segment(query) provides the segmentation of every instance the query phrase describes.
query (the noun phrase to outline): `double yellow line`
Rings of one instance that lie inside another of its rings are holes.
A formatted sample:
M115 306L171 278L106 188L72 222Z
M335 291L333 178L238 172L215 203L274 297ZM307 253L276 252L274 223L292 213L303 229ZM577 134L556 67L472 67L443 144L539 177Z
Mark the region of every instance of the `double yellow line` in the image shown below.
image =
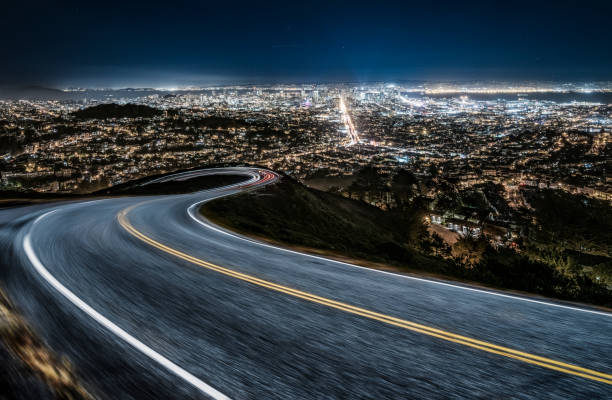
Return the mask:
M379 313L281 285L230 269L216 265L171 248L145 235L134 228L127 219L127 215L134 205L121 211L117 216L120 225L129 233L146 243L156 248L186 261L231 277L295 297L323 305L349 313L448 341L531 364L557 371L612 385L612 375L551 359L516 350L424 325Z

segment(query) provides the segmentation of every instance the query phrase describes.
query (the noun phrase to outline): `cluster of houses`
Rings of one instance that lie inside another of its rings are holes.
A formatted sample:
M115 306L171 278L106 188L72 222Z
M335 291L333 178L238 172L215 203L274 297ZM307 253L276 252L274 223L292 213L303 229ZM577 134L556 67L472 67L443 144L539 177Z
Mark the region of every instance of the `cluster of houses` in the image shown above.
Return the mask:
M478 238L484 236L494 244L499 245L503 245L517 236L509 229L505 227L488 223L481 223L472 218L465 218L451 213L431 212L426 218L427 222L433 225L437 225L449 231L457 233L459 236L464 237Z

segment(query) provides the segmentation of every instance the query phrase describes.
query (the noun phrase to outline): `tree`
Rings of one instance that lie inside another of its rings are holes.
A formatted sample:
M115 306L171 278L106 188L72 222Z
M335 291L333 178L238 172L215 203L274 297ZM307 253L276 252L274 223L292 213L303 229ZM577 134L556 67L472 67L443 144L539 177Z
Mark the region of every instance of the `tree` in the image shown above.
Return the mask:
M391 187L397 203L398 207L403 208L408 204L415 195L415 191L414 186L418 185L418 181L414 174L408 170L402 169L394 176L392 182Z
M380 190L383 188L384 184L378 169L372 166L367 166L362 169L358 171L356 175L356 179L351 186L355 189L359 191L367 191Z
M467 267L471 268L480 263L486 250L487 250L488 244L483 238L475 239L466 237L458 240L452 247L452 255Z
M441 236L434 232L431 236L431 247L435 256L438 256L448 254L450 249L446 242L445 242Z
M430 164L427 170L431 177L434 178L438 176L439 175L438 166L435 164Z

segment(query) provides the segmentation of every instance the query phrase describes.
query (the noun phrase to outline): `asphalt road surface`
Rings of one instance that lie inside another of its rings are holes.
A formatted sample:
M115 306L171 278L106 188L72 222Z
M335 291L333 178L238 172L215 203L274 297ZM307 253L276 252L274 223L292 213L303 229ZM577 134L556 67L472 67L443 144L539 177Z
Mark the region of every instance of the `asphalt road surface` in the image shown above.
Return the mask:
M612 399L612 314L600 310L533 297L519 296L445 282L376 271L272 247L223 231L198 217L199 202L273 183L278 177L269 171L237 168L211 171L245 175L245 182L233 186L184 195L110 198L92 201L48 204L0 210L1 277L9 294L42 338L57 352L69 358L88 389L98 398L117 399L145 398L318 399L475 399Z

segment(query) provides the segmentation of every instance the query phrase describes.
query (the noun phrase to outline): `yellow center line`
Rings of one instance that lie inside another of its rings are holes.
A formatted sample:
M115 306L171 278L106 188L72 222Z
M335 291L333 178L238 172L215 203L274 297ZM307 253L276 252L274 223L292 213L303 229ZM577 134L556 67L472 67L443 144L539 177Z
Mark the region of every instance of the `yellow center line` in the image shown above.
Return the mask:
M121 211L117 216L119 223L127 232L150 245L184 260L211 270L263 287L295 297L368 318L423 334L466 346L557 371L577 376L612 385L612 375L585 368L575 365L543 357L457 334L432 327L386 315L288 287L281 285L208 262L194 257L169 247L145 235L134 228L127 219L127 215L134 205Z

